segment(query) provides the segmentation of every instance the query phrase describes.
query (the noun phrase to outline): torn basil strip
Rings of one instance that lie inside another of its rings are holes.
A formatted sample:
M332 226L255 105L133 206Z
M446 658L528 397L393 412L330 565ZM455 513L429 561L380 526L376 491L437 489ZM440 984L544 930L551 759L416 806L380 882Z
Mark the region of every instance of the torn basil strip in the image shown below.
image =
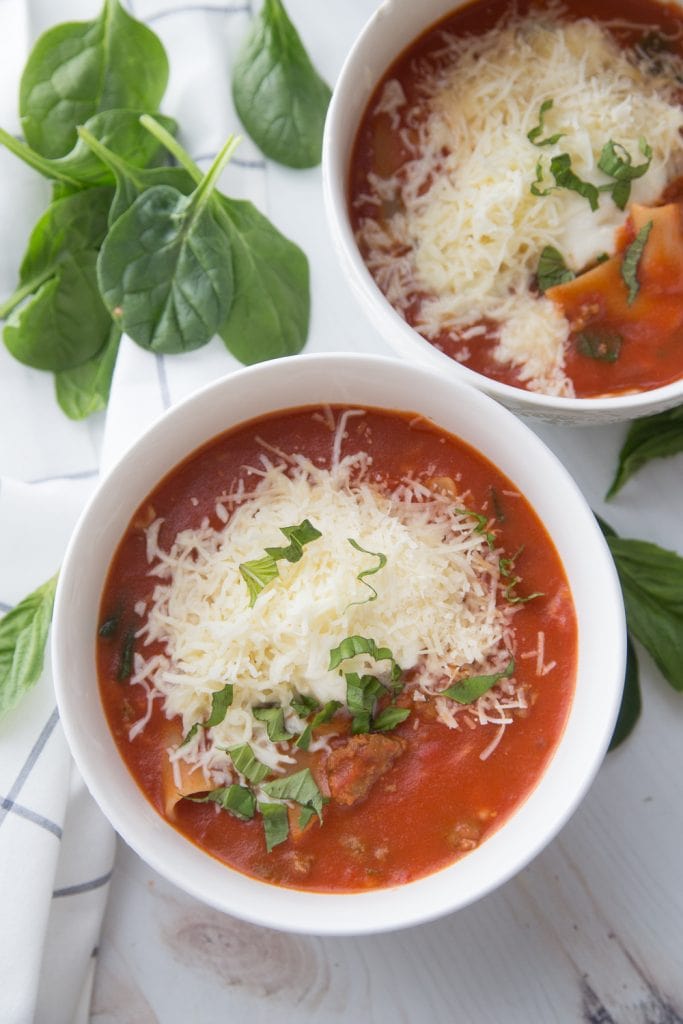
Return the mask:
M459 507L454 510L456 514L468 516L475 519L477 524L474 528L474 532L483 535L490 550L494 550L496 543L496 539L495 534L487 529L488 525L488 518L484 515L473 510L463 507Z
M270 853L274 847L287 840L289 833L289 824L287 808L284 804L268 802L258 802L258 809L262 816L267 852Z
M233 693L234 689L233 684L227 683L222 689L212 694L212 706L210 716L204 724L207 728L216 726L223 722L228 709L231 705L233 700Z
M242 744L227 748L227 751L231 759L236 770L249 781L255 784L259 784L270 773L270 768L256 758L249 744Z
M378 647L374 639L354 635L345 638L337 647L330 650L330 659L328 667L330 671L338 668L342 661L352 658L360 654L367 654L376 661L389 660L391 664L391 676L392 682L397 682L402 673L402 669L395 660L392 651L387 647Z
M407 719L411 713L411 709L402 707L390 706L380 712L372 721L372 731L389 731L394 729L399 724Z
M256 806L256 800L251 790L246 787L237 784L233 784L227 787L217 788L203 797L186 796L191 802L200 803L215 802L223 809L231 813L242 820L249 820L253 818Z
M441 692L440 696L446 696L464 705L473 703L497 684L501 679L511 677L515 669L515 661L512 657L509 663L503 671L493 674L473 676L462 679Z
M321 537L321 533L312 525L308 519L304 519L299 525L284 527L279 529L291 543L285 547L272 547L266 548L266 555L258 559L250 560L239 565L239 570L248 587L250 598L250 607L253 607L258 596L263 589L280 574L276 562L280 560L286 560L292 563L298 562L303 554L303 546Z
M616 331L604 329L588 329L579 333L576 340L577 350L580 354L602 362L615 362L619 356L623 340L622 336Z
M387 563L387 558L385 554L381 552L374 552L364 548L356 541L351 538L347 538L348 542L355 550L368 555L378 560L377 565L368 569L361 571L355 578L362 583L371 591L371 595L364 601L351 602L346 608L356 605L361 605L376 600L378 596L377 590L365 578L375 574L385 567Z
M264 550L275 560L283 559L295 564L302 558L304 545L320 538L322 534L312 525L308 519L304 519L298 526L283 527L279 529L291 543L286 547L269 547Z
M549 136L544 139L538 139L545 129L544 121L545 115L554 107L554 101L550 98L541 103L538 116L538 124L526 134L528 139L533 145L540 147L556 144L566 133L556 133Z
M537 279L540 292L545 292L548 288L571 281L577 276L568 268L560 252L552 246L548 245L541 252L537 268Z
M336 700L330 700L325 705L314 717L310 723L308 723L304 731L298 738L295 745L301 749L307 750L310 745L312 737L313 730L322 724L330 720L334 715L342 706L341 702Z
M615 183L602 186L601 190L611 192L613 200L620 210L624 210L629 199L632 181L643 176L649 169L652 157L652 149L642 136L639 141L639 150L646 159L642 164L633 165L631 154L620 144L610 140L603 146L598 162L598 166L603 172L616 179Z
M280 706L264 706L262 707L254 707L251 712L256 720L263 722L266 726L267 734L270 741L274 743L289 741L292 737L285 726L284 719L284 709Z
M628 247L625 252L621 268L621 276L628 289L628 296L627 301L630 306L637 296L640 288L638 277L638 268L648 239L653 226L653 221L649 220L638 232L634 240Z
M276 799L289 800L312 809L322 822L322 808L326 801L319 789L310 770L306 768L291 775L276 779L263 785L263 792Z

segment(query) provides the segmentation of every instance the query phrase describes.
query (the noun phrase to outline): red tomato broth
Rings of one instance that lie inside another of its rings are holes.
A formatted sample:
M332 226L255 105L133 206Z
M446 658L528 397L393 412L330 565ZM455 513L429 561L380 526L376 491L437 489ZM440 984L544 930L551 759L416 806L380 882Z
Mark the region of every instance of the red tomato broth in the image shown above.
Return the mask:
M491 757L481 762L479 755L492 739L496 726L450 729L435 718L433 704L407 701L413 714L388 735L405 738L408 748L376 783L364 802L348 807L331 801L324 807L322 827L315 821L296 839L291 838L267 854L260 817L245 823L213 805L179 800L172 825L196 845L245 874L286 886L323 892L350 892L399 884L427 875L454 861L501 826L536 786L564 730L573 694L577 651L577 623L563 567L550 538L526 500L516 493L513 485L478 452L426 421L408 414L366 410L366 416L349 420L342 452L369 451L386 485L393 486L407 473L458 478L471 496L469 506L490 516L504 512L500 541L510 555L525 545L517 564L520 596L541 590L546 595L520 605L514 619L516 643L516 677L525 684L530 709L518 714ZM256 437L287 452L303 452L313 461L329 465L333 434L307 408L281 413L237 427L202 447L162 480L137 511L114 556L102 595L100 622L119 614L121 626L116 637L99 637L97 654L101 701L120 754L147 799L163 815L165 750L181 740L179 719L168 722L158 699L146 728L130 743L129 727L145 713L146 698L142 688L117 681L122 634L142 622L133 609L137 601L149 599L155 583L145 557L144 527L156 516L164 517L159 544L167 549L178 530L197 526L206 515L217 530L223 525L215 515L215 498L241 476L249 490L256 482L246 471L262 449ZM535 659L520 656L535 649L539 630L545 634L546 659L558 662L555 669L540 679L535 678ZM292 772L310 764L315 775L323 755L300 752Z
M392 203L385 203L379 217L375 204L361 201L368 190L368 174L375 173L384 179L392 176L410 157L387 113L372 113L389 78L399 80L408 101L398 113L401 129L406 129L405 114L419 98L419 78L413 67L423 60L435 62L434 53L443 47L440 34L444 29L455 35L482 34L493 28L511 9L507 0L475 0L441 19L407 47L382 76L368 102L352 148L348 176L348 208L354 233L363 219L387 220L393 213ZM658 315L658 299L668 283L663 277L647 295L649 307L642 312L642 329L629 322L623 333L623 345L618 361L605 363L582 354L575 335L571 335L566 347L566 372L574 387L576 397L585 398L651 390L674 382L683 377L683 294L675 296L680 321L672 324L672 316ZM643 27L642 31L622 24L609 29L624 48L633 46L654 26L667 35L679 35L671 48L683 56L683 12L677 5L649 0L603 0L598 9L588 0L569 0L563 4L564 17L571 20L586 17L603 22L630 22ZM498 361L493 355L498 341L493 323L482 323L488 330L474 341L462 339L456 330L445 330L426 340L450 358L489 378L526 391L530 383L519 378L519 368ZM417 287L404 315L409 324L419 330L421 305L427 295ZM683 210L681 178L677 176L665 189L660 202L678 202ZM539 5L538 0L519 0L514 9L523 15ZM368 254L360 244L361 254L367 260Z

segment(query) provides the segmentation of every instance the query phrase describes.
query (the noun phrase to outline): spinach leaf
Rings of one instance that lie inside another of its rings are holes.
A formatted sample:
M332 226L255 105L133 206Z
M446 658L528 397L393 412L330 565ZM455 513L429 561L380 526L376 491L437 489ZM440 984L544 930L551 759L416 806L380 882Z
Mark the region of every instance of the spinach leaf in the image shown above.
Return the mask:
M235 292L229 316L219 332L230 352L243 363L250 364L299 352L306 342L310 313L309 271L307 258L300 248L286 238L249 201L235 200L216 192L213 201L215 213L231 236ZM201 181L202 173L178 142L149 116L142 116L141 123L163 143L195 182Z
M621 489L629 478L643 465L651 459L667 457L683 451L683 406L632 422L620 452L617 471L605 498L610 499Z
M214 217L210 201L218 177L234 150L235 140L231 137L217 156L208 173L189 197L169 185L157 185L145 190L111 227L102 246L98 261L98 279L103 300L117 324L142 347L157 352L170 353L190 351L207 343L227 318L233 297L232 252L229 238Z
M621 538L602 520L597 517L615 562L623 592L628 630L648 651L664 676L674 689L683 691L683 558L676 553L645 541Z
M82 124L99 111L120 108L156 111L164 93L168 77L168 61L162 44L152 31L126 13L117 0L105 0L101 13L93 21L64 23L51 28L38 39L29 57L21 78L19 103L22 128L28 144L45 157L58 157L66 155L76 143L76 125Z
M25 143L0 128L0 143L43 176L76 190L82 187L112 183L112 173L83 140L79 129L79 136L71 152L61 158L53 159L42 156ZM83 128L104 146L135 166L144 167L158 160L162 147L140 123L140 112L133 110L108 110L95 115L87 121ZM173 119L156 115L168 131L174 131L177 125Z
M88 126L80 126L78 130L79 138L108 169L116 185L114 197L109 210L108 221L110 227L122 215L145 190L156 185L168 185L175 188L184 195L191 194L195 186L195 181L185 169L175 166L139 167L113 151L89 131ZM151 137L151 133L141 125L142 130ZM200 182L202 177L201 172L197 175Z
M627 654L625 680L620 708L612 737L609 746L609 750L613 750L623 742L633 730L640 716L642 705L639 677L639 671L636 652L630 637L627 637Z
M70 419L79 420L106 408L115 364L119 348L121 333L115 325L111 325L109 338L101 350L85 362L71 369L58 372L55 376L56 399L63 411Z
M0 716L14 707L25 693L35 685L41 675L57 580L55 575L25 598L0 619Z
M288 17L281 0L266 0L255 18L248 36L234 66L232 88L235 108L247 132L266 156L288 166L297 168L312 167L320 162L324 121L332 92L313 66L295 28Z

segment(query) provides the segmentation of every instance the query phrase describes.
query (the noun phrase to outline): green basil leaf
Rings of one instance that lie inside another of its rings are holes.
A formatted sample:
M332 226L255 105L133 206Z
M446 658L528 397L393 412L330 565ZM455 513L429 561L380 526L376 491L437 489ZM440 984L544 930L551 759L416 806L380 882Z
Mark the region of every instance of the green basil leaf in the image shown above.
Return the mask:
M266 776L270 772L270 768L256 758L249 744L240 744L226 749L231 759L236 770L252 783L257 784L261 782Z
M391 651L388 647L378 647L374 640L357 635L346 637L336 648L331 649L328 670L332 671L338 667L343 661L361 654L367 654L376 661L389 660L391 664L391 681L396 682L402 673L402 669L395 660Z
M232 87L235 108L247 132L265 155L287 166L298 168L314 166L320 162L324 122L331 95L330 89L315 70L296 30L287 15L281 0L265 0L234 65Z
M304 805L301 809L298 824L299 829L301 830L305 829L315 815L315 811L310 807Z
M454 509L455 514L470 516L475 519L477 524L474 528L474 532L481 534L485 537L488 546L490 550L494 550L496 545L496 539L495 534L487 529L488 524L488 520L487 516L467 508L461 507Z
M162 184L148 188L112 226L102 246L98 262L98 279L103 299L115 322L142 347L157 352L172 353L193 350L207 343L227 318L233 295L232 256L229 238L214 218L209 201L217 178L234 149L234 140L230 139L219 153L206 176L189 197L172 187Z
M558 187L574 191L588 201L592 211L597 210L599 205L599 196L597 187L590 183L582 181L571 168L571 158L569 154L561 154L552 158L550 164L550 171L553 176Z
M347 608L357 605L361 605L376 600L378 595L376 590L371 584L367 582L366 577L375 574L385 567L387 563L387 559L386 555L380 552L373 552L362 547L358 542L351 538L347 538L348 542L355 550L368 555L378 560L377 565L368 569L361 571L356 577L357 580L365 585L371 591L371 595L364 601L351 602Z
M286 547L269 547L265 549L267 554L275 560L286 560L294 564L302 558L304 545L320 538L322 534L312 525L308 519L304 519L298 526L281 527L280 531L291 543Z
M536 146L540 147L555 144L560 138L564 137L564 133L556 133L542 140L537 141L544 130L544 120L545 114L553 108L554 102L551 98L542 102L539 110L538 121L538 125L528 132L527 137L529 141Z
M613 497L639 468L652 459L668 457L683 451L683 405L652 416L643 418L632 423L620 452L618 467L613 481L606 495L607 499Z
M135 630L129 629L125 634L121 646L117 674L117 682L124 682L129 679L132 673L135 638Z
M439 696L446 696L464 705L472 703L478 699L498 683L501 679L510 677L515 671L515 660L511 659L504 671L492 674L475 676L462 679L441 692Z
M544 292L549 288L573 280L576 275L566 265L561 253L552 246L545 246L540 255L537 270L537 279L540 292Z
M377 678L371 675L367 674L361 676L357 673L345 673L346 687L346 703L352 715L362 714L372 712L377 697L386 690Z
M614 730L609 746L610 751L616 748L630 735L640 716L642 705L637 657L632 641L628 636L625 681L621 704Z
M683 558L676 553L649 542L618 537L609 525L597 516L615 562L623 593L629 632L647 649L663 675L674 689L683 691Z
M33 687L40 677L43 668L45 648L51 619L57 580L56 575L26 597L0 619L0 716L15 707L24 694Z
M109 617L103 621L98 630L98 636L105 638L110 637L116 634L119 626L120 618L118 614Z
M242 820L252 820L256 807L256 800L254 794L246 787L235 784L226 787L218 788L210 792L205 797L197 797L189 796L185 798L197 803L215 802L222 808Z
M194 738L202 724L196 721L191 727L187 733L180 742L179 746L183 746L189 743Z
M266 846L268 854L276 846L287 840L289 833L289 822L287 809L285 805L267 802L258 802L258 808L262 815Z
M121 332L112 324L108 341L101 350L88 360L76 367L55 373L55 388L57 401L63 412L71 419L80 420L107 407L113 373L119 348Z
M231 199L221 195L215 198L231 239L235 282L235 297L228 317L221 327L219 333L229 351L242 363L249 364L298 353L306 343L310 314L309 269L307 258L301 249L283 235L248 201Z
M298 738L296 742L296 746L306 751L309 748L313 730L320 725L330 720L336 712L342 706L341 702L334 700L330 700L324 706L315 716Z
M556 186L551 186L544 189L540 189L540 184L544 179L542 162L540 159L535 166L535 179L530 188L530 192L537 197L544 197L552 193Z
M204 724L208 728L216 726L223 722L228 709L232 704L234 689L233 684L227 682L221 690L217 691L212 694L212 703L210 716Z
M300 717L305 718L313 712L318 710L320 706L319 702L314 698L307 695L302 695L298 694L290 700L290 706Z
M521 596L516 593L516 588L518 584L522 582L522 577L514 574L515 563L525 549L523 544L512 557L501 557L499 560L499 571L502 578L509 581L504 589L504 597L511 604L517 604L526 603L538 597L545 596L543 592L533 592L526 596Z
M409 708L390 706L381 711L372 721L372 727L373 731L388 731L392 730L399 724L408 718L411 712Z
M19 104L23 133L29 145L43 156L56 158L67 154L76 143L76 125L84 123L99 111L116 108L156 110L165 90L168 77L168 63L162 43L150 29L127 14L116 0L105 0L101 14L93 21L64 23L51 28L38 39L28 59L21 78Z
M317 785L310 770L306 768L291 775L276 779L263 785L263 791L268 795L277 799L290 800L313 809L321 821L324 798Z
M634 240L628 247L625 252L621 268L621 276L628 289L628 304L631 305L639 292L639 284L637 274L640 261L651 230L653 226L653 221L649 221L639 230Z
M265 723L268 736L271 742L275 743L289 741L292 737L285 727L284 720L284 710L280 705L278 707L254 707L252 711L254 718Z
M643 176L649 169L652 157L652 149L642 137L639 141L640 152L646 157L646 161L638 165L633 166L631 154L620 144L610 140L603 146L598 162L598 167L605 173L619 181L629 182Z
M619 356L623 339L619 333L613 330L593 329L588 329L578 333L576 341L578 352L585 356L599 361L610 362L616 361Z

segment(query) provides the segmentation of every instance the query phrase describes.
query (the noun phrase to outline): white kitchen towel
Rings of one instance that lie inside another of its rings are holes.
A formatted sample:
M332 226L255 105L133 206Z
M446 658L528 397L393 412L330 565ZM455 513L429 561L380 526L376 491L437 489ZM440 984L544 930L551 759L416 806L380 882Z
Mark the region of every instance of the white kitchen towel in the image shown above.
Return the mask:
M96 950L114 856L114 834L85 790L67 750L55 704L48 659L40 684L0 724L0 1020L5 1024L83 1024L87 1021ZM51 377L17 365L0 344L0 614L56 572L75 521L96 482L98 471L116 460L155 417L190 390L238 366L218 340L186 357L154 357L124 338L117 364L103 442L104 416L80 424L67 421L54 402ZM162 110L179 120L181 141L200 166L207 166L230 132L239 130L230 95L230 66L251 17L250 4L128 0L127 9L154 29L167 47L172 72ZM56 21L91 19L99 10L99 0L0 0L0 125L18 134L17 95L20 70L37 35ZM0 172L4 186L0 200L0 298L12 293L16 283L19 263L30 229L48 201L48 184L4 151L0 151ZM224 192L249 199L269 214L266 161L246 138L220 180ZM315 202L319 203L319 170L300 173L295 189L315 181ZM329 46L318 18L322 50Z

